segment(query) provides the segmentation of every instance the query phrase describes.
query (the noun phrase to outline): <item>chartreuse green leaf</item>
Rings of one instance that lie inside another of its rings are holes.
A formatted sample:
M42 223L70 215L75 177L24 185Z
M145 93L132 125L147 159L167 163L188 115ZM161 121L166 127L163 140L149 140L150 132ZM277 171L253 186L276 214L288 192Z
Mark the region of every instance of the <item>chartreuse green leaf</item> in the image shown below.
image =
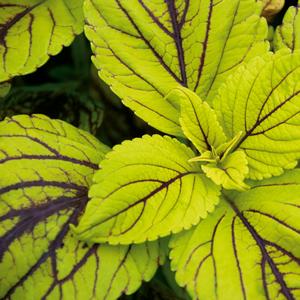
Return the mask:
M217 119L216 113L206 102L202 102L200 98L193 92L188 89L179 86L178 88L172 90L167 96L168 101L176 103L180 103L181 107L180 118L180 123L184 133L198 150L201 155L188 160L193 163L198 161L202 163L202 169L207 176L218 185L222 186L226 189L235 189L242 190L247 187L243 182L248 171L246 154L242 151L238 151L234 153L230 154L232 149L240 139L240 133L230 141L226 141L227 139Z
M300 169L288 171L282 176L254 183L249 191L241 193L237 192L225 195L214 212L192 229L173 236L170 243L172 249L170 254L172 269L176 271L176 280L182 286L186 286L191 296L195 299L259 299L299 299L300 295L300 226L299 222L300 214Z
M285 15L283 20L283 24L277 27L275 33L274 40L273 44L276 51L283 48L287 48L293 51L300 49L300 15L299 6L290 6Z
M158 242L132 246L114 246L96 244L89 246L75 239L69 229L69 224L77 224L88 200L87 193L94 173L108 148L102 144L89 134L73 127L64 122L50 119L41 115L26 116L22 115L8 118L0 123L0 268L0 299L117 299L123 291L128 294L136 290L143 280L149 280L163 258Z
M115 147L113 151L107 154L107 158L101 163L102 169L96 172L93 184L89 193L91 200L88 204L85 212L78 225L74 230L79 239L95 242L108 242L112 244L122 244L139 243L148 240L153 240L191 227L207 216L208 212L212 212L219 199L219 187L204 175L199 164L187 162L194 156L193 151L175 139L165 136L154 135L127 141L120 145Z
M94 55L93 60L99 71L100 76L124 102L129 107L139 116L151 125L169 134L182 135L179 120L178 106L164 99L168 92L179 84L185 86L194 91L205 101L212 102L221 83L241 62L246 61L255 56L265 53L269 47L266 39L268 31L265 19L260 17L263 3L253 0L202 0L184 1L115 0L109 1L103 0L85 0L84 10L87 24L85 28L85 32L92 45Z
M180 122L183 132L200 152L209 151L213 148L212 147L216 148L226 141L225 135L217 119L216 114L212 108L207 103L202 101L195 93L188 89L181 86L179 86L175 89L171 90L169 94L166 97L167 101L176 103L180 103L181 108L180 115Z
M49 55L56 55L61 51L63 46L67 46L71 44L76 34L82 33L83 27L83 21L82 0L6 0L1 2L0 37L0 82L5 81L15 76L31 73L44 64L49 59Z
M247 185L243 182L245 178L248 173L248 162L245 153L242 151L236 151L233 153L229 154L226 158L215 163L211 163L204 165L202 165L202 169L208 178L209 178L218 185L222 185L226 189L242 190L247 189Z
M294 168L300 156L300 133L299 129L300 123L300 51L292 54L282 50L275 55L269 55L262 58L256 58L249 63L240 67L221 88L219 95L215 100L215 108L226 135L231 138L242 132L242 136L234 149L239 149L244 151L247 157L249 169L248 177L254 179L260 179L282 174L284 169Z

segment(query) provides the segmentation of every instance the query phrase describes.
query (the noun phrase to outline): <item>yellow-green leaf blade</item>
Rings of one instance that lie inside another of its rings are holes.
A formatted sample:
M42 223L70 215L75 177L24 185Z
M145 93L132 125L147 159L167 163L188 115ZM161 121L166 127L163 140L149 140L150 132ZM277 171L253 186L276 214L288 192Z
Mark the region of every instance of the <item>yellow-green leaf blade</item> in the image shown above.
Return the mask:
M285 48L287 48L293 51L300 49L300 19L299 6L292 6L288 8L288 9L284 17L282 25L279 25L276 29L274 37L274 47L276 51Z
M194 92L186 88L178 86L177 88L170 91L166 98L169 102L180 103L180 123L184 134L194 145L200 152L210 151L214 147L215 149L226 141L225 135L218 121L215 113L207 103L202 101Z
M218 185L221 185L223 188L231 190L237 190L242 191L248 188L244 181L246 176L248 172L248 164L246 154L242 151L236 151L230 154L223 160L217 163L202 165L202 169L207 176L209 178Z
M205 218L218 202L219 188L204 175L198 165L189 163L188 160L194 156L193 151L175 139L153 135L125 142L113 150L101 164L102 168L94 176L94 184L91 188L89 194L91 198L84 215L75 231L79 239L95 242L108 242L112 244L122 244L139 243L148 240L153 240L190 227L198 222L200 218Z
M0 82L5 81L15 76L31 73L46 62L49 58L49 55L56 55L61 51L63 46L67 46L71 44L76 34L82 33L83 27L83 21L82 0L68 0L64 1L48 0L22 0L8 0L1 4L0 39Z
M74 238L69 229L69 224L77 224L88 200L88 191L93 175L104 155L109 149L98 141L91 135L59 120L53 120L41 115L26 116L21 115L6 119L0 123L0 270L0 298L21 299L27 300L48 298L53 299L65 298L78 299L117 299L123 292L132 293L140 286L142 280L150 280L158 265L163 259L163 254L158 243L150 243L132 247L100 245L88 246Z
M263 181L254 186L248 192L232 194L223 199L213 214L200 222L198 226L186 232L181 233L173 238L170 245L172 249L171 252L172 268L177 271L176 278L180 285L186 286L192 297L196 299L259 299L298 299L300 295L300 227L298 222L300 215L299 199L300 185L300 170L292 170L279 177Z
M236 147L244 150L247 156L249 168L249 177L253 179L260 179L282 174L284 169L294 168L300 156L300 137L298 128L300 124L299 112L300 102L300 86L299 82L300 70L300 51L291 54L287 51L281 51L276 54L254 59L250 63L240 67L238 71L223 85L215 102L215 107L221 124L227 136L234 137L239 131L243 133L239 143Z
M87 21L85 31L88 38L91 42L94 54L93 60L99 71L100 76L124 102L129 107L139 116L151 125L169 134L182 135L179 122L179 109L164 98L170 90L180 84L189 88L194 91L205 101L212 101L220 84L239 63L266 52L268 48L268 44L265 40L267 36L267 26L264 19L260 18L261 4L254 0L209 0L177 1L114 0L109 2L102 0L87 0L85 4L85 14Z

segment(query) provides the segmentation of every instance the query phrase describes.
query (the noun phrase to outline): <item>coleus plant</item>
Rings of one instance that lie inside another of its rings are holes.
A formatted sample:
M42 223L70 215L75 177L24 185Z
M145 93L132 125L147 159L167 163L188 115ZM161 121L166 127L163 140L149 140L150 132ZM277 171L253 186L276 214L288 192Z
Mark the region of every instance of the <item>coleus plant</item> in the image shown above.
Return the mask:
M192 142L196 152L176 139L166 136L145 136L115 147L101 163L102 169L96 172L93 184L89 192L90 200L75 232L79 238L88 242L122 244L142 243L183 231L172 236L170 242L171 267L176 270L178 284L187 286L192 297L208 299L220 298L227 299L234 294L236 299L249 298L274 298L278 294L288 299L298 298L299 292L300 237L299 232L299 170L288 171L280 177L284 170L295 168L300 154L299 133L296 129L300 122L299 115L300 87L297 79L300 74L300 53L291 54L284 52L257 58L237 69L221 88L214 102L214 110L191 91L180 86L172 90L166 97L168 103L181 103L180 121L184 134Z
M169 242L171 267L175 272L178 284L185 287L194 299L297 299L300 295L300 223L299 196L300 172L295 168L300 155L299 117L300 107L300 51L281 50L274 54L268 52L267 25L261 15L263 6L255 0L213 1L118 1L85 0L86 34L91 42L96 66L102 79L107 82L124 103L150 124L165 133L174 136L148 135L115 146L111 151L91 135L63 122L40 115L9 117L0 124L1 179L0 183L1 225L0 267L0 297L5 298L45 299L74 298L116 299L123 292L129 294L138 288L142 280L150 280L159 265L164 263L166 248L164 243ZM277 48L291 48L277 43ZM48 5L46 0L38 5Z

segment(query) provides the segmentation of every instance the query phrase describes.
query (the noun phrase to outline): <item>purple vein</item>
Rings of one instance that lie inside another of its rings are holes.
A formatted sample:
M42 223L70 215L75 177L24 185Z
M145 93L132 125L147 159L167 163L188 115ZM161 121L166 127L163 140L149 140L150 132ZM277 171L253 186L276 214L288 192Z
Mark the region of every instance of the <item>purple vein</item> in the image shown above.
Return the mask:
M281 287L281 291L284 296L288 299L294 299L294 298L289 289L287 286L286 282L284 280L283 276L270 256L266 249L266 246L263 239L259 236L255 229L251 225L243 214L237 207L229 198L224 196L225 201L228 203L239 218L247 229L253 238L260 250L263 257L263 261L265 259L269 265L276 279L276 280Z
M199 172L185 172L187 173L182 173L176 176L165 182L162 182L162 184L156 188L147 195L133 203L129 205L128 206L112 215L109 216L94 224L93 224L86 229L81 231L80 234L89 231L95 227L100 225L118 216L127 211L131 208L136 206L141 203L145 203L152 197L176 181L184 177L185 176L193 174L197 174ZM142 217L139 214L138 218ZM113 192L109 193L112 194ZM135 220L134 225L136 222Z
M183 86L187 86L187 79L185 67L185 62L182 37L181 36L181 32L180 25L177 20L178 16L178 14L177 10L175 6L174 0L165 0L167 4L169 13L171 20L172 25L174 34L174 39L177 51L179 65L180 69L181 77L181 83Z
M157 52L151 44L145 37L133 19L129 14L127 10L123 7L120 1L121 0L115 0L117 4L120 9L126 16L132 25L138 33L145 43L149 48L155 56L159 61L166 71L178 82L182 84L181 80L178 77L170 68L165 62L158 52Z
M194 90L195 92L198 88L200 81L201 77L204 67L206 56L207 49L208 45L209 34L211 25L211 21L213 9L213 0L210 0L209 12L208 13L207 24L205 37L203 43L203 50L200 59L200 64L199 68L198 73L196 84L194 88Z

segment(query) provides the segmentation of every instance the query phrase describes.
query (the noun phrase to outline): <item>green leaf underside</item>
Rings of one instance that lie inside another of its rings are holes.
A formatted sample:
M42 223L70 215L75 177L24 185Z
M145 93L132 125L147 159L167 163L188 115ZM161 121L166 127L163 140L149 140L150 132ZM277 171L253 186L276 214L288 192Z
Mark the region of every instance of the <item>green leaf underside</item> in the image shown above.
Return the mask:
M202 101L194 92L186 88L178 86L180 87L172 90L166 97L169 102L180 103L181 108L180 115L180 123L184 134L194 145L200 152L209 151L214 147L215 149L226 141L225 135L217 120L216 114L207 103Z
M255 179L260 179L282 174L283 170L295 167L300 156L300 133L298 129L300 124L300 84L299 80L300 72L300 51L290 54L285 51L281 51L276 54L254 59L249 64L241 66L220 90L219 95L215 100L215 108L226 135L230 138L235 136L239 132L244 132L236 148L244 149L247 156L249 171L248 177Z
M69 224L77 224L88 200L88 188L91 183L92 176L108 149L89 134L61 121L53 120L41 115L27 116L23 115L7 119L0 123L0 244L0 298L7 299L116 299L122 292L131 293L138 288L142 280L149 280L156 269L161 257L158 243L146 244L135 246L122 246L94 245L90 247L74 238L69 229Z
M201 221L197 227L173 237L170 243L171 251L172 268L177 271L176 278L179 284L186 286L190 294L196 299L258 299L299 299L300 295L300 229L299 225L300 211L299 199L300 191L300 169L288 171L280 177L263 181L256 185L246 192L229 195L221 199L220 203L212 215Z
M139 243L148 240L153 240L189 228L198 222L200 218L205 218L208 212L213 212L214 206L218 203L219 189L213 182L206 178L198 164L187 162L195 155L190 149L176 140L166 136L154 135L128 141L114 149L101 164L102 168L94 176L94 184L91 188L89 195L91 199L78 227L74 229L80 239L95 242L103 242L107 241L112 244L122 244Z
M15 76L31 73L44 64L49 59L49 55L56 55L61 51L63 46L67 46L71 44L76 34L82 33L83 27L83 23L82 0L67 0L63 1L49 0L3 0L1 4L0 37L0 82L5 81Z
M104 0L86 0L84 8L87 24L85 28L86 35L91 42L94 54L93 61L99 71L100 77L109 84L115 93L120 96L124 103L151 125L169 134L182 135L179 123L179 114L178 107L164 99L168 92L179 84L186 86L197 93L203 100L211 102L220 84L239 63L266 52L268 48L268 44L265 40L267 36L267 28L265 20L259 17L261 10L261 4L253 0L215 0L171 1L127 0L113 0L108 2Z
M276 51L285 48L291 49L291 51L300 50L300 15L299 6L296 7L290 6L285 15L283 20L283 24L277 27L275 32L274 39L274 47Z
M247 188L247 185L243 182L248 172L247 159L245 153L242 151L237 151L228 155L223 161L216 164L212 164L202 165L202 169L208 178L209 178L218 185L220 185L226 189L233 189L242 191Z

